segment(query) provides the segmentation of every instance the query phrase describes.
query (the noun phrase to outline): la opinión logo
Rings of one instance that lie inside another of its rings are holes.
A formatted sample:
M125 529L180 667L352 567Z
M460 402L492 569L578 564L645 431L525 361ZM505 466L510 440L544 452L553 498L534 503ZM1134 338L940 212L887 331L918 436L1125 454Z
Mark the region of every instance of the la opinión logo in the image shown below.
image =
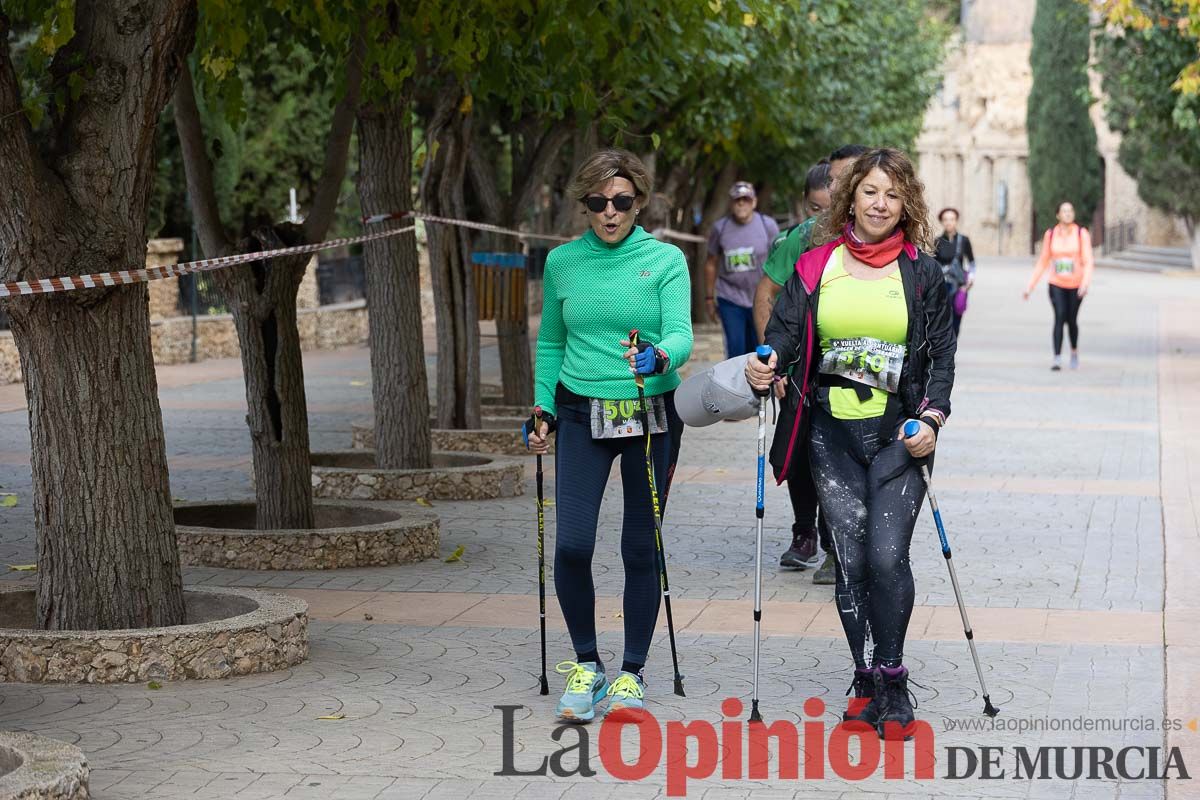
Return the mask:
M914 778L934 779L935 734L930 724L919 720L905 727L890 722L882 742L874 727L861 722L842 722L829 729L822 717L827 706L818 698L809 698L802 706L807 719L799 726L788 720L751 724L740 719L745 707L738 698L727 698L720 706L726 719L716 724L707 720L659 722L650 712L608 715L599 726L597 750L602 768L612 777L624 781L641 781L652 775L665 760L667 795L677 797L687 796L687 781L708 778L718 773L723 780L799 780L802 760L804 780L822 780L828 772L847 780L862 780L879 773L882 760L884 779L903 780L906 776L906 745L912 743ZM517 767L515 752L515 718L522 705L496 705L502 715L503 763L496 776L593 776L591 735L588 727L564 722L551 730L550 737L560 748L537 764ZM637 759L626 762L621 746L626 736L638 736ZM777 756L777 774L771 777L769 767L772 748Z

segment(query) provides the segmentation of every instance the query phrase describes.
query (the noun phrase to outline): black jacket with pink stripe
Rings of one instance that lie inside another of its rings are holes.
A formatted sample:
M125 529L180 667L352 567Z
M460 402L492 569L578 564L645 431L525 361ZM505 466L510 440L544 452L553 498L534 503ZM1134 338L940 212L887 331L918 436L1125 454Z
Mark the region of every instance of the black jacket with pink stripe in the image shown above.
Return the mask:
M808 433L809 413L815 401L820 353L816 326L820 279L834 242L803 253L779 298L765 331L765 340L778 354L778 370L790 376L787 393L782 403L769 456L778 483L808 467ZM897 260L908 306L907 352L901 373L898 395L905 418L914 418L931 411L944 420L950 416L956 342L941 266L933 257L907 244Z

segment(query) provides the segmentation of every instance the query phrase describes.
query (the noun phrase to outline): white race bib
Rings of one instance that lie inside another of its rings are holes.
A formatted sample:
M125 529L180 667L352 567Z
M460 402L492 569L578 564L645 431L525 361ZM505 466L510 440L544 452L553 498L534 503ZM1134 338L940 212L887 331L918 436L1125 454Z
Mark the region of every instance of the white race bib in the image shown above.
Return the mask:
M898 392L900 376L906 352L906 346L883 341L872 337L860 337L849 339L836 339L830 340L822 355L819 370L822 374L835 375L892 393Z

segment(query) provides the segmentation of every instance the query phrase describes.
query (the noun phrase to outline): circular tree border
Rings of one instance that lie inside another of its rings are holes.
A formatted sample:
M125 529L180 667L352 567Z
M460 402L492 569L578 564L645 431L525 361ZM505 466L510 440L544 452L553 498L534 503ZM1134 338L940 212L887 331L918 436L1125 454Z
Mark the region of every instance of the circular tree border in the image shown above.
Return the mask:
M90 768L85 755L78 747L64 742L26 732L0 731L0 765L16 763L10 770L0 775L0 797L28 800L85 800L89 797Z
M318 501L313 505L319 522L326 512L339 511L371 517L377 521L358 524L301 529L258 530L254 528L191 524L179 521L180 513L211 511L218 515L222 510L253 516L254 500L240 501L212 501L179 503L175 505L177 535L182 565L255 570L322 570L413 563L438 556L440 548L440 519L436 514L422 510L398 509L344 501Z
M217 679L284 669L303 662L309 654L307 603L293 596L237 587L196 587L184 590L185 602L194 605L214 596L236 607L230 616L197 623L147 629L48 631L25 628L0 628L0 681L22 683L124 683L194 679ZM26 585L0 587L0 607L11 617L16 595L35 593Z

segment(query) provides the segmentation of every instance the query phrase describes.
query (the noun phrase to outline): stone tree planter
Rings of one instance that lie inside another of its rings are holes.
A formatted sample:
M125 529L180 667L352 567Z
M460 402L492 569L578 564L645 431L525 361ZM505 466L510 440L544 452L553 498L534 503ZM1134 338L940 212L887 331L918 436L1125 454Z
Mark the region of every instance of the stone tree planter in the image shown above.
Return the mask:
M110 683L222 678L283 669L300 663L308 657L307 602L289 596L247 589L210 587L184 591L187 623L179 626L123 630L44 631L31 629L35 609L34 589L17 586L0 588L0 682L45 683Z
M484 453L519 456L528 455L520 429L526 417L488 416L482 419L482 429L432 429L432 445L435 450L451 452ZM375 446L375 434L372 422L352 423L352 448L373 450Z
M89 796L89 767L85 756L79 748L59 741L27 733L0 732L0 797L21 800L86 800Z
M322 502L315 505L316 528L309 530L255 530L256 507L253 502L234 503L206 502L176 505L174 513L180 549L181 562L185 565L264 570L329 569L410 563L437 556L440 543L440 525L436 514L419 510L400 511L338 502Z
M524 466L522 461L502 456L441 452L433 453L433 468L426 470L381 470L375 468L375 451L360 449L312 453L312 477L314 496L318 498L373 500L414 500L418 498L450 500L479 500L523 495Z

